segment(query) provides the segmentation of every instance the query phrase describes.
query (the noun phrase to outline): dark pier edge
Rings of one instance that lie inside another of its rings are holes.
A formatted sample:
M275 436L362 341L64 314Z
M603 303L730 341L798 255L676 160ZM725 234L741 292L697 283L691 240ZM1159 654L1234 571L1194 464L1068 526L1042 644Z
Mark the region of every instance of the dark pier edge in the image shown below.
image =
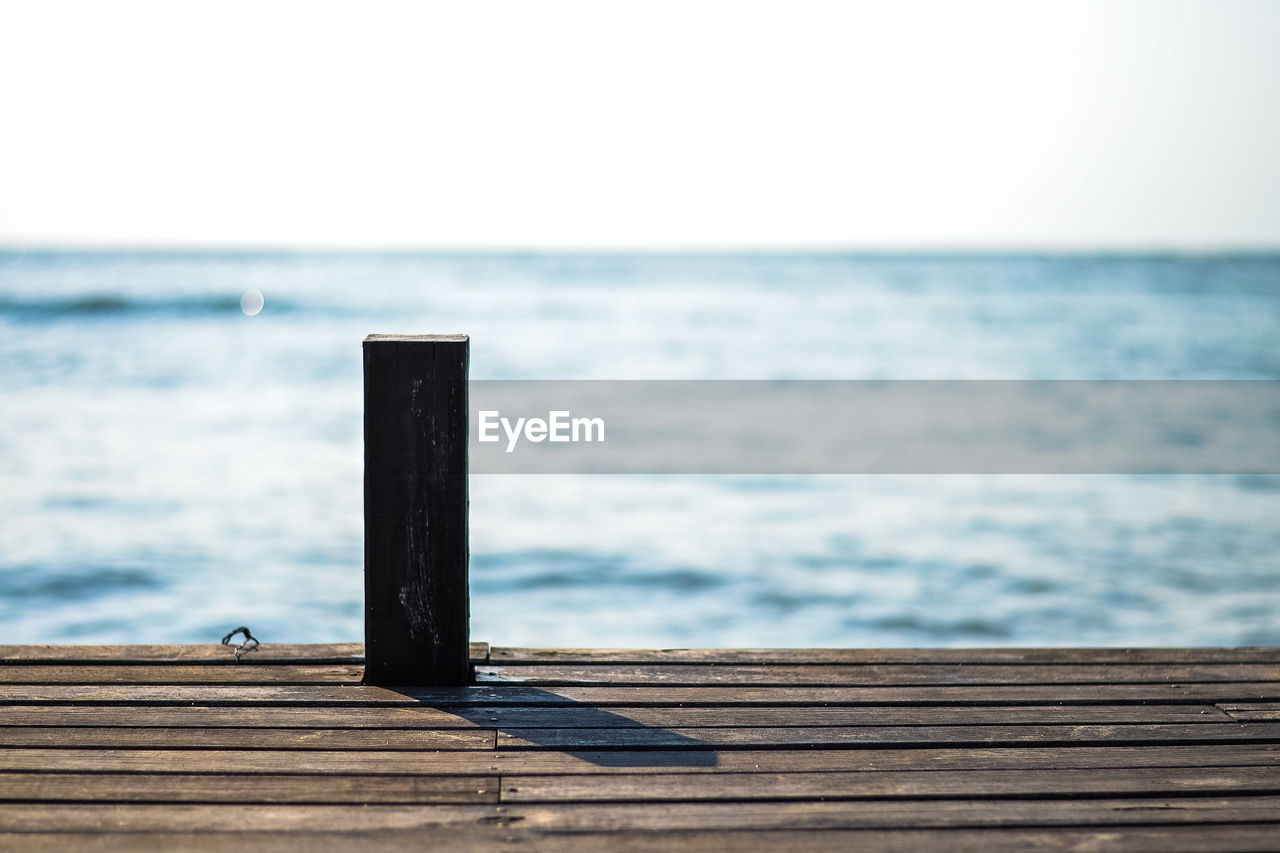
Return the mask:
M365 683L384 686L469 684L474 680L469 657L468 515L467 464L469 339L463 335L371 335L363 341L365 469Z

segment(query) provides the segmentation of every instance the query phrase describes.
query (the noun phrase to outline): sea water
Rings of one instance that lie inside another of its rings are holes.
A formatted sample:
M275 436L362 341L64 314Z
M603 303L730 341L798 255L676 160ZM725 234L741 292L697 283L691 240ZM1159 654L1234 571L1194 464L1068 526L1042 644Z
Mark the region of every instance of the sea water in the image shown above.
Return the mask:
M993 256L794 254L127 253L14 251L0 259L0 642L211 642L243 623L266 642L359 640L362 635L362 338L370 332L471 334L471 376L478 379L1280 379L1280 256ZM627 476L473 476L471 488L472 636L497 644L616 646L779 646L1280 644L1280 476Z

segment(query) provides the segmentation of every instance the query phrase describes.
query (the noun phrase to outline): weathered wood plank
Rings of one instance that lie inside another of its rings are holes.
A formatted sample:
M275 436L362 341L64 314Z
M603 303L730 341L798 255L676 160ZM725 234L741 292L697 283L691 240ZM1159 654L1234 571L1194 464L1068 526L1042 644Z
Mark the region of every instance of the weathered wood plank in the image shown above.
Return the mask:
M1038 685L844 687L782 687L727 685L708 687L654 686L550 686L494 685L454 688L385 688L362 685L214 685L0 684L0 704L97 704L214 705L401 706L425 704L441 707L480 705L556 706L577 704L602 707L623 706L738 706L758 704L799 707L829 705L862 706L917 705L952 705L956 706L1072 704L1167 703L1217 704L1280 701L1280 682L1179 683L1175 684L1060 684Z
M1217 824L1205 826L1108 826L1104 829L1026 828L871 830L743 830L545 833L508 826L498 828L482 826L348 832L276 831L197 832L181 833L155 831L112 834L43 832L0 834L0 851L70 849L87 853L143 853L180 850L196 853L243 853L254 850L312 853L347 853L354 848L387 853L419 853L424 850L447 850L451 853L487 853L497 849L538 853L574 853L605 850L618 853L740 853L745 850L775 850L802 853L847 853L852 850L897 853L943 850L953 853L1002 853L1006 851L1069 850L1096 853L1219 853L1225 849L1242 853L1275 853L1275 824Z
M735 707L612 707L606 711L580 707L542 707L526 708L495 706L456 710L471 719L500 728L519 727L579 728L584 727L745 727L887 726L1070 724L1133 724L1178 723L1191 724L1230 722L1231 718L1211 706L1181 705L1057 706L985 706L962 708L941 706L833 707L796 707L743 706Z
M111 833L85 832L0 832L0 853L19 851L70 850L79 853L165 853L248 853L255 850L288 853L348 853L354 850L384 853L443 851L450 853L491 853L496 850L527 851L551 851L583 849L577 842L598 836L581 835L562 842L563 836L551 836L502 828L457 826L446 828L417 828L405 831L378 830L313 832L303 828L294 830L213 832L204 830L181 832L154 831ZM624 839L621 846L604 848L627 850L629 844ZM634 837L629 833L612 836L623 839Z
M323 664L281 665L277 664L231 665L113 664L35 664L0 666L0 684L149 684L158 685L235 684L359 684L365 668L357 664Z
M32 727L0 727L0 747L59 747L94 748L107 750L125 748L182 749L274 749L367 750L371 749L440 750L493 750L494 732L488 729L356 729L220 728Z
M1241 721L1280 721L1280 703L1232 703L1222 704L1218 707L1232 718Z
M364 411L365 622L366 682L381 685L420 684L466 684L472 680L468 651L469 628L467 447L469 342L466 336L407 336L371 335L363 341L365 406Z
M618 853L740 853L745 850L775 850L802 853L847 853L852 850L886 853L919 853L926 850L944 850L950 853L1003 853L1007 851L1068 850L1098 853L1219 853L1224 850L1274 853L1276 827L1272 824L1220 824L1205 826L1111 826L1104 829L1022 828L878 830L744 830L546 833L519 829L515 826L427 828L404 830L370 830L359 833L302 831L199 833L154 832L109 834L83 833L0 833L0 851L68 849L90 853L143 853L180 850L196 853L242 853L253 850L313 853L347 853L354 848L389 853L419 853L424 850L447 850L451 853L487 853L497 849L538 853L574 853L605 850Z
M620 774L604 777L574 775L558 776L503 776L501 786L502 802L623 802L737 800L908 798L1063 797L1174 796L1188 794L1280 794L1280 773L1273 767L1223 767L1213 769L1195 768L963 771L741 773L691 774Z
M1280 723L1211 724L1016 725L759 727L753 728L715 727L508 728L496 732L498 749L730 749L771 746L858 747L903 745L1006 746L1280 742ZM300 728L0 726L0 746L15 747L176 748L309 749L492 749L495 743L494 730L487 728Z
M1147 767L1222 767L1259 766L1280 769L1280 743L1155 746L990 747L976 748L743 749L693 753L675 750L509 751L406 752L379 749L282 751L221 749L215 750L154 749L0 748L0 771L176 773L280 773L284 767L293 774L434 774L438 775L704 773L933 770L1060 769Z
M863 685L867 686L916 685L1081 684L1280 681L1280 664L1116 664L1094 665L1061 664L1049 665L959 664L855 664L798 666L794 665L578 664L498 665L492 663L477 668L477 680L483 683L508 683L532 685L644 685L699 686L719 684L742 685Z
M1231 722L1232 718L1214 706L1189 705L1081 705L953 707L941 706L850 706L792 708L763 706L695 707L620 706L604 711L585 706L553 707L477 706L450 710L423 705L400 707L326 707L96 706L20 705L0 706L0 726L123 726L380 728L625 727L780 727L813 726L1090 724L1182 723L1191 724Z
M265 685L259 684L225 685L174 684L166 685L118 684L0 684L0 704L143 705L184 705L193 704L230 706L255 705L280 706L298 705L313 706L403 706L421 704L421 693L354 684L330 685ZM465 704L471 694L465 689L426 692L433 699L452 698Z
M131 663L193 663L237 665L234 647L214 643L204 644L92 645L0 645L0 665L14 665L62 663L66 664ZM241 656L240 665L276 664L363 663L363 645L354 643L316 644L264 644Z
M134 803L155 802L180 803L349 804L376 803L497 803L500 795L497 777L381 775L213 774L182 773L158 775L130 773L5 773L0 773L0 801L45 801Z
M1069 827L1235 823L1280 823L1280 798L1267 796L1047 800L902 800L617 804L469 805L308 805L0 803L0 830L14 832L276 831L289 830L358 832L368 830L488 825L535 830L568 831L803 829L968 827Z
M825 648L739 649L630 649L493 647L489 659L495 664L600 664L652 664L656 663L794 665L869 664L1129 664L1149 663L1178 664L1261 663L1280 664L1280 647L1098 648L888 648L856 649Z
M236 665L237 661L232 646L212 644L92 645L0 645L0 665L39 663L95 664L100 663L216 663ZM364 643L304 644L264 643L253 651L242 656L238 664L364 663ZM488 661L489 645L484 642L470 642L469 649L471 661L477 665Z
M1260 723L1244 726L1233 724L1181 725L1177 724L1103 725L776 727L750 728L513 728L496 732L498 749L728 749L771 746L850 747L892 746L901 744L968 746L1068 745L1280 742L1280 724ZM9 726L0 728L0 746L15 747L141 748L336 749L493 749L495 741L493 729L262 728Z
M1280 798L1243 796L1211 798L1189 797L1062 800L1000 800L870 801L798 802L776 801L764 803L558 804L501 807L505 820L523 827L574 830L802 828L882 828L1012 826L1085 826L1233 822L1280 823Z
M9 705L0 707L0 726L148 727L243 728L283 728L367 729L400 728L451 729L493 728L494 724L488 721L490 712L518 713L520 709L465 709L466 716L447 710L421 705L398 707L367 707L229 706ZM1187 709L1194 715L1196 706L1173 706ZM1142 706L1119 706L1125 709Z
M547 649L494 647L482 642L469 643L469 658L479 664L491 659L494 664L593 663L651 664L656 663L790 665L874 664L1143 664L1280 663L1280 647L1100 648L808 649ZM203 644L102 645L0 645L0 664L59 662L75 663L168 662L235 663L235 654L230 646ZM255 651L243 656L240 663L289 663L364 662L364 643L319 643L309 644L265 643Z
M881 746L904 744L971 746L1041 744L1046 745L1144 743L1159 744L1267 741L1280 743L1280 724L1258 723L1245 726L1234 724L1181 725L1176 724L1094 725L951 726L740 728L570 728L498 730L498 749L685 748L706 748L728 749L745 746Z

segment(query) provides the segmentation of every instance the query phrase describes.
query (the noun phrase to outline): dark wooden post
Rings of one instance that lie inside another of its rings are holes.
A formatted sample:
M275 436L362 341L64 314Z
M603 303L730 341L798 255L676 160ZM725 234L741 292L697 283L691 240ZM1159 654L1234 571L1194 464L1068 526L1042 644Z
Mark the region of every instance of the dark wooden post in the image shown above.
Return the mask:
M365 683L381 685L460 685L472 681L468 647L469 635L467 445L468 423L467 381L469 342L467 336L414 336L370 335L363 343L365 395Z

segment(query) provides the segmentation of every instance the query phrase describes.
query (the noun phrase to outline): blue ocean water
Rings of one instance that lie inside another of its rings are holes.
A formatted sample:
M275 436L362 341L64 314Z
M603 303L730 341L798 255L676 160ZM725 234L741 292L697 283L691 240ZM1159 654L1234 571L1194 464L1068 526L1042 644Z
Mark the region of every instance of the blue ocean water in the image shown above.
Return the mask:
M0 259L0 642L208 642L245 623L267 642L359 640L362 634L361 340L367 332L469 332L475 378L1280 379L1280 256L855 256L835 254L546 254L8 252ZM808 477L476 476L471 483L472 635L500 644L619 646L776 646L1280 644L1280 478L1256 476L820 476ZM242 313L240 295L254 288L266 296L261 314Z

